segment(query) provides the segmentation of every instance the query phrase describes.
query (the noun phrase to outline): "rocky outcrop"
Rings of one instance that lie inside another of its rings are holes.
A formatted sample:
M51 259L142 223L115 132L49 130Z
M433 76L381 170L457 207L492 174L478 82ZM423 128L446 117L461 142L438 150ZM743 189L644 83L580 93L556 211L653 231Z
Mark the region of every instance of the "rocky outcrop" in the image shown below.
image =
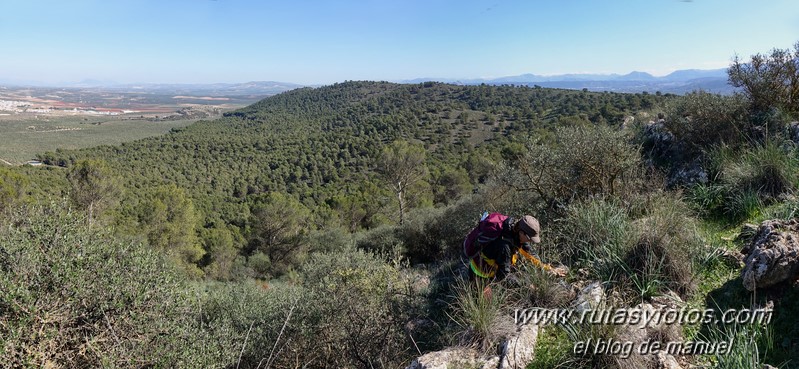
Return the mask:
M620 325L615 337L633 342L644 342L650 340L655 340L663 342L670 341L682 341L682 336L680 327L676 325L669 325L662 321L657 323L653 321L648 324L644 322L636 325ZM624 367L649 368L658 368L681 369L682 367L674 356L664 352L660 352L656 355L643 355L633 351L629 357L618 360L625 363ZM670 292L664 295L653 298L651 303L642 303L632 308L653 313L657 310L667 309L678 310L686 305L675 292Z
M769 287L778 283L795 278L799 270L799 221L794 219L789 221L769 220L765 221L761 224L752 240L742 251L746 256L742 273L744 287L749 291L753 291L757 288Z
M538 336L539 326L530 324L520 326L517 334L506 341L502 346L502 355L500 369L524 369L534 358L534 353Z
M481 357L476 350L459 347L449 348L444 350L428 353L414 360L406 369L437 369L468 368L495 369L499 366L499 357L494 357L486 359Z
M605 295L605 291L602 283L597 281L590 283L584 287L583 286L577 294L577 297L572 304L572 307L578 312L600 308L603 303Z
M414 360L406 369L441 369L464 368L499 369L524 369L534 358L535 347L538 339L539 326L531 324L527 324L518 327L517 331L501 345L501 355L484 357L477 351L469 348L459 347L449 348L439 351L427 353Z
M792 141L799 144L799 121L793 121L788 125L789 129L789 136L791 140Z
M707 183L708 179L707 171L702 166L701 160L697 159L691 161L685 156L688 151L684 144L676 139L676 138L667 128L664 120L661 119L656 122L652 121L644 127L643 136L645 149L649 152L650 160L649 165L654 166L656 162L665 162L675 164L670 170L666 182L667 187L672 188Z
M700 160L695 160L689 163L672 169L667 180L667 187L672 188L683 186L690 186L698 184L704 184L708 182L708 175L706 171L702 166Z

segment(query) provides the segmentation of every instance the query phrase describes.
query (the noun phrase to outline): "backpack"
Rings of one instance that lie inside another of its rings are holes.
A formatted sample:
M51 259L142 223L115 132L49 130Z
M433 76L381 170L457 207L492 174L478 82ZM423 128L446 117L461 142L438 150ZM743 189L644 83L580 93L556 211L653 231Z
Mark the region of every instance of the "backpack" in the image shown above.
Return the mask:
M484 245L498 238L502 235L503 228L503 224L509 217L498 213L490 213L484 212L478 224L467 236L463 245L465 256L469 259L476 257L481 252Z

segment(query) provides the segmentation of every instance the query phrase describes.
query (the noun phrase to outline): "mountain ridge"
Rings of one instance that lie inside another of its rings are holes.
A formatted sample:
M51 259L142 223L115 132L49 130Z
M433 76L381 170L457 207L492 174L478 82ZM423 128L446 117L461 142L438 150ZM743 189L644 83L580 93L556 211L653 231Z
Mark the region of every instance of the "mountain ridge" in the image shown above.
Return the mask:
M395 83L410 84L429 82L439 82L463 85L474 85L485 84L496 85L509 84L572 89L586 89L594 91L629 92L657 92L682 94L699 89L714 93L731 94L735 90L727 82L726 68L705 70L699 69L676 70L664 76L654 76L650 73L639 71L632 71L626 74L615 74L577 73L554 75L540 75L529 73L518 75L493 78L449 78L427 77L390 81ZM322 84L303 84L275 81L252 81L237 83L120 83L90 79L85 79L78 82L50 84L32 81L16 81L0 78L0 85L79 88L94 88L113 91L141 91L165 94L200 94L213 96L232 95L270 95L285 91L303 87L318 87Z

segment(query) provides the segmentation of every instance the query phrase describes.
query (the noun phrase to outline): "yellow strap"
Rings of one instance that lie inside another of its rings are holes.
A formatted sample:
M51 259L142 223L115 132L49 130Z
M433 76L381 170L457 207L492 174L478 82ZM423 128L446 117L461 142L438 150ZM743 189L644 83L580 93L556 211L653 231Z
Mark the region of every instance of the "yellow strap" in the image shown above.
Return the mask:
M495 276L496 271L498 267L495 261L486 257L483 253L480 254L482 261L491 269L487 272L483 272L480 267L476 263L474 258L470 259L470 266L473 272L478 276L484 278L491 278Z

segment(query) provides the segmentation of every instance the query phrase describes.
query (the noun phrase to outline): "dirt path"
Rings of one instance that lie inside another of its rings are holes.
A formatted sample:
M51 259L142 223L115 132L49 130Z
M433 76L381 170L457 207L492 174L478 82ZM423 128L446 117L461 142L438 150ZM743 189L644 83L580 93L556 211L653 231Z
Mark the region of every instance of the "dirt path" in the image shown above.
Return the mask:
M6 164L10 166L14 166L15 165L3 159L0 159L0 161L1 161Z

